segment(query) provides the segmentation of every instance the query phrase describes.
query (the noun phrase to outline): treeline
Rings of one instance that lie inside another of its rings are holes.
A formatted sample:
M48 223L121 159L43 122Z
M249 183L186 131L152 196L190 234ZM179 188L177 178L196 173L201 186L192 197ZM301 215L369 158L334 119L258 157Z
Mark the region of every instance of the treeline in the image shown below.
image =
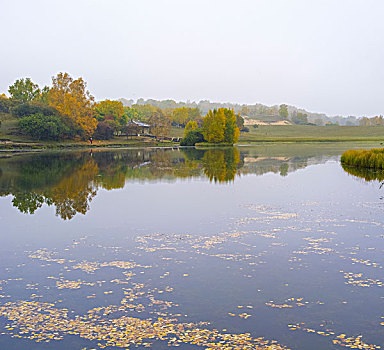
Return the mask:
M376 116L371 118L365 117L361 118L359 121L360 126L383 126L384 124L384 118L381 114L380 116Z
M171 99L165 100L146 99L140 98L135 102L134 100L122 98L120 100L124 105L129 107L133 105L151 105L159 108L163 110L179 108L196 108L200 111L201 115L205 115L210 110L222 108L233 109L236 114L240 114L247 117L267 122L271 122L285 120L289 120L296 124L301 124L304 122L296 123L295 120L298 115L300 119L303 115L306 115L307 119L306 123L310 123L314 125L359 125L359 118L354 116L343 117L341 116L334 116L330 117L323 113L313 113L297 107L284 104L279 105L269 106L257 103L252 105L231 103L212 102L208 100L202 100L198 102L193 102L189 101L185 102L177 102ZM284 111L282 114L282 108Z
M20 133L38 140L85 139L92 137L99 139L110 139L117 135L126 134L136 134L138 126L130 121L141 121L147 123L151 126L151 135L162 137L169 135L171 125L183 127L190 121L195 121L201 126L202 118L200 111L196 108L183 107L168 109L162 109L157 106L137 104L125 107L121 101L115 101L107 100L95 102L94 98L86 88L87 84L82 78L74 79L67 73L60 73L52 79L52 86L41 88L29 78L19 79L8 88L9 98L4 94L0 95L0 120L5 119L9 116L17 118Z

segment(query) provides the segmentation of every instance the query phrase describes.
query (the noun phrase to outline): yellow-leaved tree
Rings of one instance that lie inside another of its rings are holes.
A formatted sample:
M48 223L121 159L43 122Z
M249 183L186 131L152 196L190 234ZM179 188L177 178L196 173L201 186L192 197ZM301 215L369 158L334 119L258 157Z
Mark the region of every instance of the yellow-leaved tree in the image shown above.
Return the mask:
M233 110L225 108L220 108L216 110L210 110L203 119L203 135L205 140L211 143L224 143L232 145L237 142L239 135L239 129L236 124L236 116Z
M216 110L210 110L206 115L203 120L203 135L205 140L211 143L219 143L224 141L225 119L224 109L222 108Z
M52 87L48 93L48 99L49 105L57 109L61 115L70 119L76 127L77 127L82 131L82 135L85 139L93 134L97 126L97 121L94 117L94 98L86 88L86 83L81 77L75 80L67 73L59 73L56 77L52 77Z
M189 132L194 130L198 130L198 125L196 121L189 121L186 125L184 131L184 135L183 137L185 138Z

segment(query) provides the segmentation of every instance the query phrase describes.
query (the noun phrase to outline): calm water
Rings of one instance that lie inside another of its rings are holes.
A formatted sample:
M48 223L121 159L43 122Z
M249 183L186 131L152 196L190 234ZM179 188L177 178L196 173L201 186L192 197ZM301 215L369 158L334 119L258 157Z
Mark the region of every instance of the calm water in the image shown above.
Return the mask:
M165 349L170 345L185 349L339 349L343 347L376 349L384 347L384 203L380 186L381 174L367 173L358 178L356 171L342 168L339 161L341 153L352 145L268 145L219 150L136 149L26 154L0 157L0 209L1 231L0 262L0 349L99 349L144 348Z

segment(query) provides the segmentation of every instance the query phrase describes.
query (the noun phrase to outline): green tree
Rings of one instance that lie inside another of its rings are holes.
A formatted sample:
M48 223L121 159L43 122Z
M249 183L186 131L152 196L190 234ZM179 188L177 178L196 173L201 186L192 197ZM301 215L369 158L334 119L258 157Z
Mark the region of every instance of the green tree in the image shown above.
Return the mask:
M224 143L233 144L237 142L239 135L239 129L237 126L237 119L233 109L224 109L225 120L224 139Z
M7 97L5 94L1 94L3 95L0 95L0 113L8 114L10 111L11 106L11 102Z
M17 80L13 85L9 86L8 92L10 93L11 99L21 103L26 103L34 100L39 98L40 94L40 90L37 84L33 83L30 78L23 78Z
M308 124L308 119L307 114L299 112L297 114L292 117L292 122L298 125L304 125Z
M59 115L58 111L54 108L43 104L39 102L31 102L33 103L28 103L18 104L16 107L12 108L12 115L15 117L20 118L28 116L35 114L42 114L46 116L51 115Z
M64 122L60 116L49 115L47 116L40 113L21 118L19 121L19 127L22 132L29 135L33 138L40 140L57 140L64 137L69 137L73 135L73 129Z
M142 118L143 116L136 108L132 107L124 107L124 111L126 116L127 116L127 120L132 120L130 121L137 120L135 121L140 121L144 120Z
M190 130L183 138L180 142L180 146L195 146L197 142L198 143L204 142L204 138L200 131L197 129L195 130Z
M279 115L282 120L287 120L288 118L288 106L285 104L281 104L279 110Z

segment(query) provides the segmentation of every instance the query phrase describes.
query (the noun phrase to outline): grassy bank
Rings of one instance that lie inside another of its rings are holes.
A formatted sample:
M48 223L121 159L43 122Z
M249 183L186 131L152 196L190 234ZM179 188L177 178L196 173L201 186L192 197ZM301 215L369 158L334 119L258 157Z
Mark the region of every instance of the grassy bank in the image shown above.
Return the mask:
M108 147L112 148L133 147L156 147L177 145L169 141L157 141L148 137L116 137L110 140L94 140L92 146L89 141L77 140L45 141L35 140L25 135L21 135L18 131L17 119L9 117L2 120L0 131L0 150L11 151L9 150L18 151L22 150L24 151L46 149L66 149L87 148ZM184 129L180 128L171 128L171 137L180 137L183 135Z
M365 150L359 149L361 150L348 150L342 154L341 159L342 164L352 167L359 168L368 168L378 170L384 170L384 149L375 149Z
M242 132L240 136L238 144L273 143L333 142L377 142L377 145L384 140L384 127L333 126L319 126L290 125L286 126L260 126L257 128L249 127L249 132ZM72 140L56 141L37 141L22 135L18 131L17 124L17 120L9 115L7 118L3 118L2 124L0 128L0 150L9 149L17 150L46 149L84 148L92 146L88 141L76 141ZM169 142L159 142L150 138L136 137L131 138L117 137L111 140L95 141L92 147L118 147L165 146L176 145ZM182 137L184 132L183 128L172 127L170 131L170 137ZM212 145L203 143L205 144L197 146L209 147Z
M239 139L239 143L242 144L260 142L335 142L358 141L384 141L384 127L371 127L349 126L318 126L296 125L288 125L286 126L260 126L257 128L249 127L249 132L242 132Z

